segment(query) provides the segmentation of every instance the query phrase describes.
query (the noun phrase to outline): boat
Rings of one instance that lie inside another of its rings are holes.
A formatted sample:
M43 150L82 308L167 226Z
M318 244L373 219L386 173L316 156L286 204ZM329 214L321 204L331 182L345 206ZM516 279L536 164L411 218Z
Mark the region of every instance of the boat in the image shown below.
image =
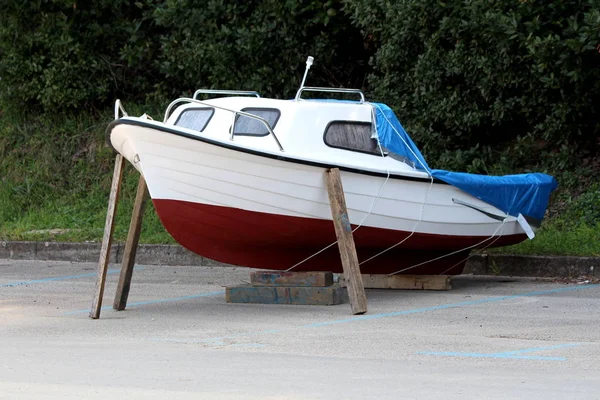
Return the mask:
M194 253L223 263L261 269L297 271L342 271L324 173L334 167L340 170L346 204L362 274L461 274L471 250L515 244L535 235L547 206L550 193L557 187L554 178L544 174L530 174L496 177L456 173L431 169L390 108L384 104L368 102L361 90L303 86L312 61L309 57L300 88L293 99L263 98L257 92L201 89L192 96L177 99L168 105L163 122L145 116L129 117L118 99L115 105L115 119L107 128L108 143L143 175L160 221L176 241Z

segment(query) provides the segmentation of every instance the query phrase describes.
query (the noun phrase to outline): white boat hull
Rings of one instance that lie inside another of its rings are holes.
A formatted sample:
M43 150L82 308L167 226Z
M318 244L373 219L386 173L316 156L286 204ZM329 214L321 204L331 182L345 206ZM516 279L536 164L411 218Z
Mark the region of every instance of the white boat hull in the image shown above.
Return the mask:
M261 268L287 269L335 240L324 173L327 165L295 159L287 159L285 153L278 157L238 147L235 142L211 140L180 135L170 127L155 123L121 120L112 125L110 136L112 145L143 174L161 220L169 232L184 246L204 256L235 264ZM441 256L449 262L429 262L422 266L440 265L438 269L451 267L466 256L471 247L505 245L522 241L525 235L514 217L508 217L501 222L478 210L455 203L453 199L459 200L487 213L504 218L503 212L450 185L406 176L380 174L341 167L341 173L350 222L354 227L361 226L354 233L359 259L363 261L380 251L410 237L391 251L362 265L365 273L395 272L408 263L402 261L402 254L412 254L407 261L416 264ZM338 269L334 245L332 255L322 255L297 269ZM316 265L325 261L333 265ZM454 252L461 257L447 256Z

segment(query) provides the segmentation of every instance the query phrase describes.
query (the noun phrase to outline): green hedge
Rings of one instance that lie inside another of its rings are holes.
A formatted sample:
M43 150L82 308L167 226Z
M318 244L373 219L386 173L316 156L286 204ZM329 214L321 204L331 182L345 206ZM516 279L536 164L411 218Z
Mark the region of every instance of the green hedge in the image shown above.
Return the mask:
M234 2L219 0L89 0L81 3L71 0L42 0L27 2L15 0L4 0L0 5L0 101L4 108L22 109L23 105L49 112L105 106L119 96L129 101L144 101L149 97L171 97L203 87L259 90L271 96L284 97L293 96L303 72L306 55L314 55L317 61L309 82L315 84L353 86L362 84L368 57L362 45L360 30L352 26L349 19L341 10L342 3L338 1L281 2L276 0Z
M141 102L187 94L200 87L260 90L264 95L292 98L303 72L305 57L310 54L317 59L307 84L360 87L368 91L371 98L390 104L433 166L478 172L507 172L540 164L554 171L573 167L575 161L593 158L598 153L600 92L600 56L595 48L600 42L600 0L546 2L527 0L473 0L457 2L434 0L318 0L302 1L252 0L241 2L221 0L90 0L83 2L68 0L4 1L0 2L0 107L7 110L50 112L103 109L119 97L128 102Z
M539 163L541 159L554 171L573 166L571 162L596 154L600 132L600 56L596 48L600 42L600 2L596 0L561 1L503 0L442 1L438 0L346 0L347 10L377 51L372 63L373 71L369 78L369 86L374 96L395 106L406 127L436 167L465 168L479 172L491 169L491 163L500 161L507 170Z
M33 1L3 0L0 5L0 101L3 107L21 110L36 107L53 113L66 109L79 109L100 106L113 101L116 93L134 96L152 89L155 81L162 78L154 72L153 65L158 49L157 31L152 18L152 11L159 1L95 0L77 2L73 0L39 0Z
M293 97L299 85L304 69L307 55L315 56L316 61L307 83L313 85L361 86L368 58L363 46L360 31L351 24L349 18L341 12L342 1L303 1L249 0L242 2L215 0L168 0L155 13L156 23L168 32L161 39L160 70L175 89L190 92L200 87L206 87L257 90L266 95L287 98Z

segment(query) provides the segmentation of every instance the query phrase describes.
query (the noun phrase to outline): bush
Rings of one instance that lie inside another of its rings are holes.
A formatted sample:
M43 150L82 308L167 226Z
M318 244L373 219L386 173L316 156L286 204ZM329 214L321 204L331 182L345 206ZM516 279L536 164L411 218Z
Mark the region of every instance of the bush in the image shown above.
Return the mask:
M364 30L365 37L378 48L372 61L373 71L369 78L369 86L374 96L395 106L399 116L435 167L466 168L478 173L490 170L490 163L504 162L504 166L495 169L510 169L535 165L543 160L553 171L568 167L572 153L579 150L597 154L596 139L600 137L600 56L595 48L600 42L600 3L596 0L587 0L556 2L540 2L525 0L476 0L461 2L399 0L395 1L347 0L346 7L354 22Z
M261 1L231 2L220 0L93 0L82 2L67 0L48 0L27 2L7 0L0 3L0 105L15 110L37 107L42 111L55 113L67 109L86 109L105 106L117 97L144 102L151 98L170 97L202 87L234 88L251 88L278 97L289 97L294 94L303 71L306 55L316 56L315 67L307 83L346 86L362 85L368 56L363 47L360 31L352 26L347 16L341 12L341 0L298 2Z
M568 221L576 223L583 223L591 227L600 227L600 184L594 184L574 200L570 200L567 204L567 211L561 216L564 221Z
M147 102L149 97L160 100L192 92L199 87L257 90L271 97L292 98L303 72L305 56L312 55L317 59L306 84L331 86L362 87L372 98L391 104L433 167L476 172L505 173L534 168L557 173L574 168L578 160L594 158L600 145L600 55L595 48L600 42L600 5L598 0L582 0L563 2L535 2L528 0L472 0L468 2L358 0L265 1L187 0L91 0L79 3L72 0L41 0L29 2L7 0L0 2L0 108L31 112L35 108L50 112L103 108L119 97L129 102ZM578 179L568 178L571 185L577 185ZM364 83L365 74L369 72L368 85Z
M0 4L0 103L5 108L20 110L36 107L53 113L68 109L79 109L102 105L122 94L137 95L151 90L153 73L152 66L158 44L151 16L156 0L129 1L125 0L92 0L81 2L70 0L47 0L26 2L15 0L3 0Z
M305 67L306 56L313 55L316 60L306 85L362 86L368 55L365 51L360 31L352 26L348 17L340 11L342 1L305 1L251 0L240 2L229 2L221 0L167 0L155 13L157 24L169 32L161 38L160 69L176 93L183 91L191 92L199 87L256 90L270 96L288 98L294 97Z

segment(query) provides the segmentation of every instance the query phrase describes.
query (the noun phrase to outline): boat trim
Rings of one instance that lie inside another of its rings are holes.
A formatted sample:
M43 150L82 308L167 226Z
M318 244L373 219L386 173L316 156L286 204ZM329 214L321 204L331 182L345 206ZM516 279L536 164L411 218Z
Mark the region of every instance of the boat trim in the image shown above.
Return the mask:
M495 220L502 222L504 221L506 217L491 213L482 209L481 208L467 202L460 200L461 199L452 198L453 203L467 207L477 211Z
M332 93L358 94L360 97L359 103L362 104L365 102L365 98L364 94L360 89L342 88L313 87L301 87L297 92L295 97L295 101L302 100L301 96L302 92L307 91L311 92Z
M157 130L194 140L195 140L221 147L240 152L283 161L293 163L312 166L327 169L334 168L338 168L343 171L372 176L387 178L389 173L384 172L380 172L368 171L355 168L304 160L280 155L267 153L251 149L244 148L204 137L194 135L174 129L154 124L150 124L143 121L120 119L112 121L108 126L106 132L108 144L114 149L110 140L110 134L113 128L120 124L133 125ZM422 178L390 173L388 178L393 179L420 182L431 182L432 178L426 177ZM445 185L450 184L433 177L433 183Z
M197 99L199 94L224 94L231 95L252 96L260 98L260 94L255 91L247 91L231 90L209 89L199 89L194 92L193 99Z
M128 116L128 115L123 106L121 101L118 98L115 102L114 111L115 120L117 120L121 117L119 116L120 112L124 117Z
M271 129L274 129L281 116L281 112L278 108L266 107L247 107L240 110L242 112L252 113L254 111L258 111L277 112L277 116L272 124ZM241 115L237 114L236 115L232 129L231 135L234 136L262 137L270 135L269 131L263 134L249 133L235 133L235 127L237 123L240 116Z

